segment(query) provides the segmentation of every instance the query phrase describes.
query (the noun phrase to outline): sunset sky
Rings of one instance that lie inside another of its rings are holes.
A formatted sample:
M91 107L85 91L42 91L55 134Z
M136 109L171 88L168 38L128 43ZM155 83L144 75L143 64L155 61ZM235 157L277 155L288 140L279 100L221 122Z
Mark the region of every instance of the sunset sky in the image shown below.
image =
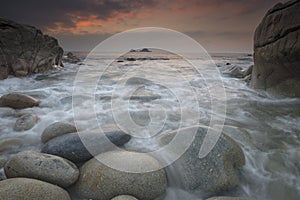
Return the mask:
M211 52L252 52L252 43L254 30L268 9L280 1L278 0L62 0L58 1L50 0L8 0L1 2L0 11L0 17L35 26L48 34L56 37L65 50L78 51L89 51L104 39L115 33L121 32L129 29L143 27L162 27L176 30L184 33L195 39L206 49Z

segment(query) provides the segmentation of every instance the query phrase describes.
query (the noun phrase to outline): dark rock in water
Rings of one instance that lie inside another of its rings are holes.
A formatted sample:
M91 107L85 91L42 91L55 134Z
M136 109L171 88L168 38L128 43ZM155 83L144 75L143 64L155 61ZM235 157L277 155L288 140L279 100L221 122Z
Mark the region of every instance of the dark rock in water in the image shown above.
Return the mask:
M138 52L134 49L131 49L130 52Z
M45 143L50 140L54 138L68 133L73 133L78 131L74 125L67 122L55 122L47 127L43 132L41 138L42 142Z
M226 65L231 65L231 63L226 63Z
M126 85L149 85L154 83L150 80L144 78L138 77L132 77L130 78L126 81Z
M38 180L34 179L24 178L10 178L12 179L8 179L1 181L0 182L0 195L1 199L10 200L29 200L34 199L43 200L41 199L50 200L71 200L71 199L68 193L63 189L55 185Z
M243 73L243 78L247 77L247 76L252 74L253 69L253 65L249 66Z
M21 177L32 178L51 183L63 187L67 187L73 184L77 180L79 175L79 171L76 165L67 160L57 156L30 151L24 151L15 155L6 163L4 168L6 176L9 178L14 178Z
M243 76L243 72L241 67L235 66L233 67L229 70L230 77L231 76L237 78L242 78Z
M36 99L28 95L19 93L11 93L9 94L8 94L1 96L0 101L0 107L10 107L16 109L20 109L32 107L37 106L39 106L39 101Z
M223 73L224 74L228 75L235 78L242 78L243 76L243 71L241 67L237 66L234 66L232 67L228 70Z
M71 52L68 52L64 57L63 55L62 61L64 62L73 63L77 63L81 61L80 59Z
M136 61L136 59L134 58L126 58L127 61Z
M119 129L113 128L109 130L103 129L104 135L98 130L87 132L71 133L56 137L46 143L42 148L41 152L59 156L67 159L75 163L79 163L84 162L90 159L95 155L111 150L114 146L114 145L118 146L122 146L130 140L131 136L125 133ZM113 144L106 140L109 139Z
M34 114L25 114L23 115L17 119L15 124L14 126L14 130L17 131L25 131L30 129L38 122L39 118Z
M214 193L232 189L239 184L239 170L245 163L244 153L238 144L231 138L223 134L221 136L212 150L206 157L199 159L199 151L202 145L204 138L207 133L207 129L205 128L195 126L177 130L181 132L175 131L162 135L159 141L162 146L166 145L174 138L176 134L190 135L197 131L194 139L182 156L169 166L166 168L168 175L168 180L174 180L174 177L179 180L180 184L176 186L176 181L171 184L175 184L174 187L179 187L182 189L189 191L197 191L203 193Z
M250 83L252 75L251 77L251 73L250 75L245 76L242 80L246 82L248 85Z
M281 96L300 97L300 17L300 0L293 1L289 1L283 4L279 3L269 10L255 31L254 42L254 67L252 75L251 86L256 89L260 89L265 90L273 94Z
M140 50L140 52L152 52L148 49L146 48L142 48L144 49Z
M0 50L1 48L0 57L0 79L6 79L9 75L18 76L25 76L30 75L34 73L41 73L50 70L54 69L58 66L61 66L61 59L63 54L63 50L58 44L57 40L54 38L44 34L39 30L34 27L26 25L22 25L9 20L1 19L0 17Z
M87 199L92 199L105 200L110 199L121 194L131 195L142 200L153 200L165 193L167 186L167 178L164 170L156 159L147 154L125 151L111 151L99 155L84 164L80 169L80 176L74 187L76 193ZM121 170L114 169L99 162L98 159L111 160L118 166L123 169ZM156 170L150 170L152 169L158 169Z

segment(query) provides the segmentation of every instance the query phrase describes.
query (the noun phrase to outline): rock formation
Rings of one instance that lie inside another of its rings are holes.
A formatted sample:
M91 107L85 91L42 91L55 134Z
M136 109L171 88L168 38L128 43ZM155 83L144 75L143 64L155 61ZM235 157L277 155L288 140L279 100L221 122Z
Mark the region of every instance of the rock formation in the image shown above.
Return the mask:
M254 42L254 67L252 75L251 85L253 88L265 90L275 95L294 97L300 97L300 11L300 0L293 0L295 1L290 1L283 4L279 3L269 10L255 31Z
M55 68L61 65L61 61L63 53L63 49L58 45L58 41L54 38L44 34L39 30L34 27L26 25L22 25L9 20L1 19L0 17L0 80L6 78L10 75L17 76L26 76L35 73L39 73L47 71Z

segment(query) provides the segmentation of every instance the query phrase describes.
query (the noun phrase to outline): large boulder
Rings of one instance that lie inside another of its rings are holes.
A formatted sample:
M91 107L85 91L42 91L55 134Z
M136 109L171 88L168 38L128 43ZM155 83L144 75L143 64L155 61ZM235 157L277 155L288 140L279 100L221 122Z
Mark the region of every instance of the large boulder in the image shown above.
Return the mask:
M0 182L0 199L11 200L33 200L31 199L40 200L71 200L71 199L68 193L63 189L55 185L38 180L25 178L11 178L13 179L8 179L1 181Z
M103 129L104 134L98 130L94 131L86 132L71 133L56 137L49 141L43 146L41 152L56 155L65 158L75 163L79 163L84 162L91 159L93 155L97 155L104 152L112 150L115 146L114 145L118 146L122 146L130 140L131 136L127 134L116 128L109 129Z
M4 168L6 176L9 178L23 177L30 178L38 179L47 182L63 187L67 187L73 184L77 179L79 175L79 171L76 165L65 159L61 158L57 156L30 151L24 151L15 155L6 163Z
M61 66L61 61L63 53L63 49L58 45L58 41L54 38L44 34L39 30L34 27L26 25L22 25L9 20L0 19L0 79L4 79L8 77L8 75L19 76L25 76L29 75L33 73L39 73L47 71L56 68L57 66Z
M294 1L290 1L283 4L281 3L277 4L271 9L267 13L260 24L258 26L255 32L254 41L254 66L252 76L251 85L253 88L265 90L271 93L279 96L300 97L300 11L300 0L296 0Z
M67 122L56 122L46 127L46 128L43 132L41 138L42 142L45 143L54 138L68 133L73 133L78 131L74 125Z
M167 180L165 172L161 167L159 162L149 155L141 153L124 151L111 151L99 155L84 164L80 169L80 176L74 187L76 193L81 196L90 199L105 200L110 199L116 196L125 194L133 196L139 199L148 200L152 200L164 194L167 187ZM109 159L115 163L119 167L124 167L124 170L117 170L105 165L98 161L102 159L106 160ZM159 170L151 171L147 171L156 167Z
M168 176L168 180L170 180L170 184L188 191L196 191L202 193L213 193L232 189L239 184L239 170L245 163L244 153L238 144L231 138L223 134L221 136L212 150L206 157L199 159L199 151L206 135L207 129L201 127L195 126L177 130L172 132L166 133L159 139L160 145L165 146L178 134L191 135L196 134L192 142L182 156L166 168ZM168 159L168 155L161 155L167 157L164 159Z
M36 99L28 95L19 93L10 93L0 97L0 107L8 107L16 109L20 109L32 107L37 106L39 106L39 101Z

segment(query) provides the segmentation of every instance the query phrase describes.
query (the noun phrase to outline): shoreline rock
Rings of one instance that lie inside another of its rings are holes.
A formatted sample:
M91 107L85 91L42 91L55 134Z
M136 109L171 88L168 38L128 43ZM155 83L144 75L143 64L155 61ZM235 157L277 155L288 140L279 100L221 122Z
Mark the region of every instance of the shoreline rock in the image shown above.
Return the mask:
M16 131L20 132L21 131L25 131L30 129L35 126L36 122L37 123L39 119L35 114L25 114L21 116L17 119L13 129Z
M300 97L300 41L299 37L300 33L300 0L296 0L294 1L289 1L283 4L279 3L269 10L256 29L254 37L254 66L250 85L255 89L265 90L270 93L278 96L295 97Z
M148 200L152 200L164 194L167 187L167 178L164 169L160 169L160 164L156 159L146 154L134 152L122 151L111 151L99 155L84 164L80 169L80 176L74 187L76 193L85 198L91 199L106 200L122 194L131 195L139 199ZM124 167L125 170L120 171L109 167L99 162L98 159L109 159L116 162L117 166ZM146 172L142 172L155 167L160 170ZM137 173L127 171L129 168Z
M68 52L67 54L62 57L62 61L65 62L71 63L75 64L80 62L81 60L71 52Z
M41 152L45 153L59 156L67 159L75 163L81 163L91 159L93 155L97 155L103 152L109 151L116 146L122 146L130 140L131 136L123 132L119 129L112 129L108 131L103 129L104 135L101 131L93 130L95 131L85 132L71 133L56 137L48 141L42 148ZM111 142L107 141L110 140Z
M39 101L36 99L28 95L20 93L8 93L10 94L2 95L0 98L0 107L8 107L16 109L30 108L31 107L39 106Z
M51 36L45 35L38 29L32 26L25 25L14 22L13 21L0 18L0 37L1 43L0 47L2 51L0 53L0 80L8 78L10 75L19 77L20 76L27 76L36 73L42 73L51 70L58 68L56 67L62 65L61 61L63 53L63 49L59 45L57 40Z
M199 157L199 151L203 142L207 129L196 126L177 130L162 135L159 139L160 144L164 146L170 142L174 138L176 134L191 134L197 131L193 142L183 154L183 155L166 168L168 179L173 186L189 191L196 191L204 194L215 193L235 188L239 183L239 170L245 163L245 157L243 151L237 143L227 135L222 134L218 141L210 153L205 157L201 159ZM159 159L165 159L164 157Z
M59 200L71 200L71 199L68 193L63 189L55 185L38 180L34 179L24 178L10 178L12 179L8 179L1 181L0 182L0 197L4 199L23 200L36 199Z
M67 122L56 122L52 124L51 124L47 127L44 130L41 136L41 140L44 144L45 143L54 138L65 134L77 132L77 130L75 126L74 125Z
M79 175L79 171L76 165L65 159L57 156L30 151L24 151L15 155L5 164L4 169L5 173L8 178L14 178L21 177L37 179L43 181L64 187L67 187L73 184L77 180Z

